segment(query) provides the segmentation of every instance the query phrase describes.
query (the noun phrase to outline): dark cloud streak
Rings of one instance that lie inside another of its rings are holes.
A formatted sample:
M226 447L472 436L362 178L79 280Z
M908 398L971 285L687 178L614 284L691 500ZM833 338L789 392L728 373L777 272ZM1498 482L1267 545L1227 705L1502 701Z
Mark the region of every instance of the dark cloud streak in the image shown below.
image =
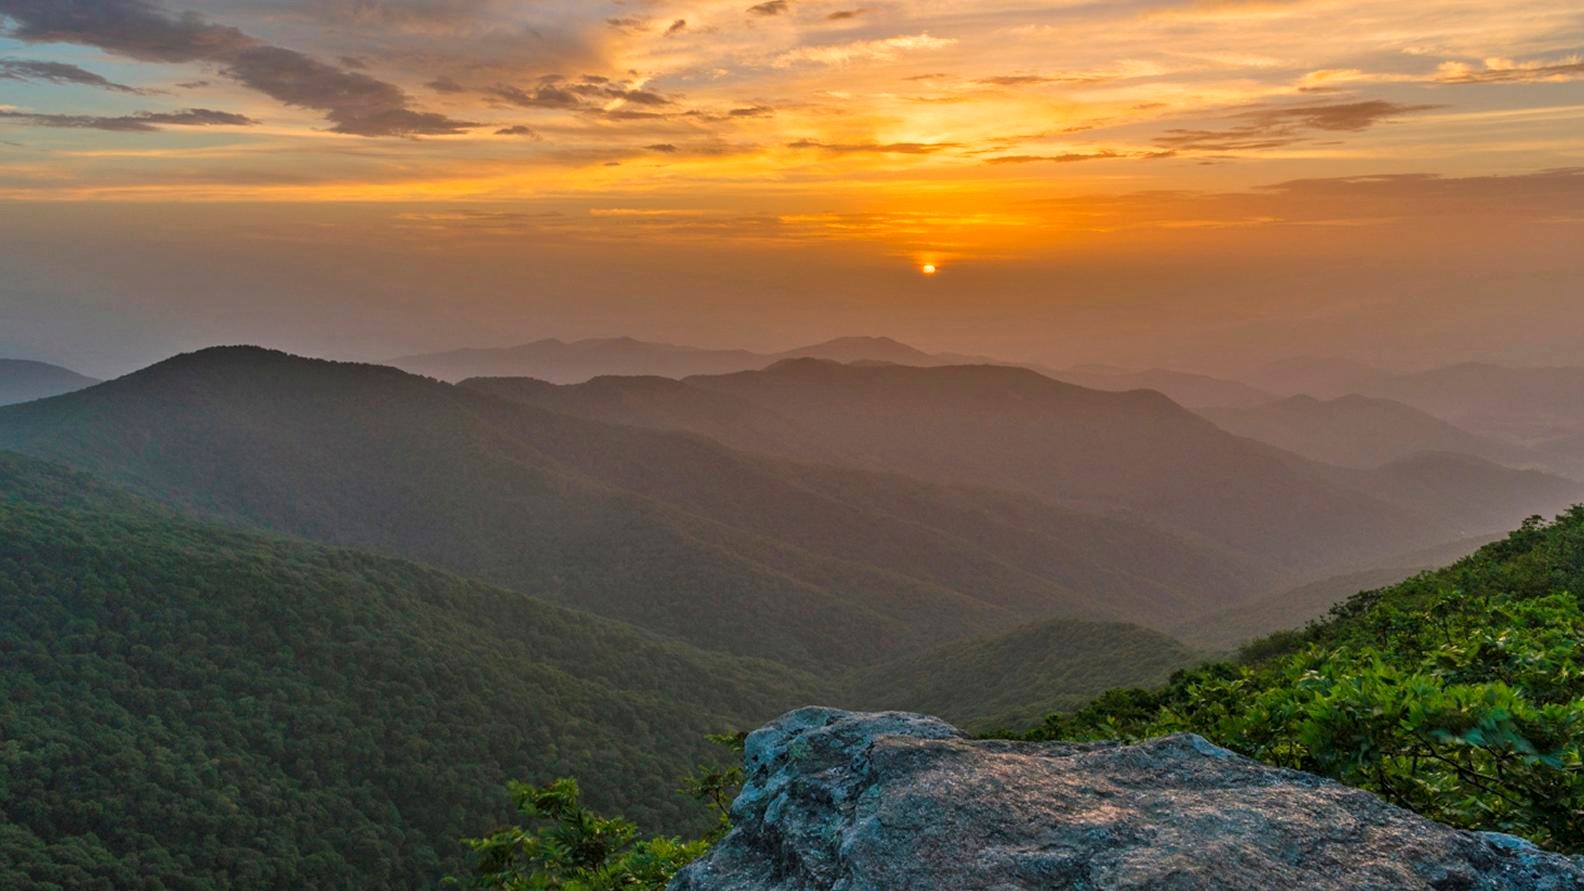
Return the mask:
M233 27L214 24L193 11L171 16L147 0L0 0L0 17L14 23L8 36L30 43L71 43L91 46L141 61L179 64L201 62L218 65L225 75L284 104L320 111L332 124L331 131L363 136L404 136L456 134L476 124L410 108L410 97L399 87L356 71L347 71L290 49L266 44Z
M142 112L119 116L70 115L12 111L0 111L0 120L15 120L27 125L67 129L91 129L115 132L156 132L165 126L251 126L259 123L255 120L239 114L200 108L171 112Z
M8 59L0 59L0 79L93 87L110 91L132 94L143 94L143 90L111 81L100 75L77 66L61 62Z
M1407 105L1379 100L1348 103L1252 110L1233 115L1232 120L1247 122L1236 126L1217 130L1197 129L1173 129L1154 140L1157 144L1176 150L1206 152L1254 151L1282 147L1306 141L1305 131L1344 132L1362 132L1382 122L1439 107L1431 105Z

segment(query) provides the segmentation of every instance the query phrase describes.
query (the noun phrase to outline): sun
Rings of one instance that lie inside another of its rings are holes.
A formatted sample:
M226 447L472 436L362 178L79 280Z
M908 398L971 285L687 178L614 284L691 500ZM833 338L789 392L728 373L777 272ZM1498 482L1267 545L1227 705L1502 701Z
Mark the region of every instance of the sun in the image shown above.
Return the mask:
M938 266L932 263L927 263L922 266L920 271L923 275L932 276L938 272Z

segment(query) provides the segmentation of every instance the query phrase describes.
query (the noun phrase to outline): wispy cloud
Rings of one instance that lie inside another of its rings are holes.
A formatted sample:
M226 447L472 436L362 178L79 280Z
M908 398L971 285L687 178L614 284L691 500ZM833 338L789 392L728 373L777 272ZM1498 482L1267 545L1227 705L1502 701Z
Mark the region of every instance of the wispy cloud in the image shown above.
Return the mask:
M235 126L253 126L259 122L243 115L207 109L189 109L175 112L140 112L126 115L108 116L53 114L0 109L0 120L11 120L34 126L73 129L90 129L117 132L155 132L167 126L190 127Z
M144 91L130 86L114 82L100 75L72 64L50 61L11 59L0 58L0 80L9 80L85 86L121 93L138 94Z
M907 53L936 50L953 46L958 42L951 38L938 38L925 33L826 45L805 46L780 54L773 63L778 67L787 67L803 63L833 66L847 65L859 62L892 61Z
M1230 119L1241 122L1234 126L1220 129L1196 129L1174 128L1154 140L1160 145L1183 151L1230 152L1270 149L1294 144L1309 138L1307 130L1334 133L1361 132L1385 121L1437 108L1432 105L1408 105L1379 100L1359 102L1294 106L1250 110L1233 115Z

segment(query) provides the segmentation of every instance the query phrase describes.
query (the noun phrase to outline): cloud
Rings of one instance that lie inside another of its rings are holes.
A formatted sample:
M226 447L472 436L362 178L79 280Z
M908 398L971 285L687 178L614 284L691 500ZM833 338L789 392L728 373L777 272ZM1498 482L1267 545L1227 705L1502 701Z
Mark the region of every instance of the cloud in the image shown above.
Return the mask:
M838 154L861 154L865 153L886 154L902 154L919 155L930 154L949 149L962 147L960 143L953 142L925 143L902 142L896 143L860 143L832 144L806 139L786 144L788 148L802 150L807 149L815 149Z
M1253 110L1234 115L1231 119L1246 122L1226 129L1173 129L1154 140L1157 144L1186 151L1214 152L1249 151L1281 147L1305 141L1304 131L1362 132L1381 122L1439 107L1431 105L1408 105L1379 100Z
M664 33L667 38L683 31L687 28L688 24L685 19L677 19L668 27Z
M320 111L332 123L331 131L364 136L448 135L479 125L409 108L411 100L401 88L359 72L345 70L290 49L266 44L233 27L214 24L195 12L171 16L146 0L0 0L0 17L14 22L9 37L31 43L70 43L88 45L141 61L171 63L206 62L219 65L225 75L284 104Z
M660 93L617 82L603 76L587 76L577 81L570 81L559 75L548 75L540 78L538 83L528 88L499 84L483 89L484 94L523 108L568 110L598 112L617 117L649 117L654 113L623 111L619 108L609 108L613 103L630 104L651 108L671 106L674 102Z
M949 38L937 38L925 33L880 39L796 48L780 55L774 61L775 67L787 67L800 63L810 63L831 66L836 66L865 61L892 61L906 53L941 49L955 45L957 40Z
M1236 192L1155 191L1117 194L1089 194L1029 202L1027 206L1061 210L1100 230L1275 227L1360 226L1398 224L1411 220L1465 220L1479 226L1501 228L1507 221L1540 225L1576 222L1578 208L1584 201L1584 168L1566 168L1525 174L1452 177L1423 173L1294 179Z
M1120 159L1125 158L1151 160L1176 156L1175 150L1121 152L1109 149L1104 149L1093 152L1072 152L1050 155L1035 155L1029 154L997 156L984 159L986 164L997 165L1035 163L1071 163L1095 160Z
M495 131L496 135L509 136L519 136L528 138L534 141L541 141L542 137L533 129L525 125L513 125L515 126L504 127Z
M764 17L770 17L782 15L789 11L789 5L788 0L769 0L747 8L747 12L752 15Z
M985 85L1008 86L1035 85L1053 83L1096 83L1114 79L1112 76L1097 74L1063 74L1050 76L1036 75L1005 75L979 79L974 82Z
M1445 62L1437 68L1435 78L1438 82L1453 84L1561 82L1584 78L1584 57L1574 55L1558 60L1546 60L1526 62L1516 62L1510 59L1495 57L1483 60L1483 69L1461 62Z
M840 10L829 13L825 18L829 21L841 21L855 19L867 12L865 9L854 9L852 10Z
M155 132L166 126L255 126L257 121L239 114L200 108L171 112L142 112L119 116L69 115L0 110L0 119L15 120L34 126L71 129L91 129L118 132Z
M116 92L140 94L144 91L111 81L104 77L74 65L58 62L9 59L0 59L0 80L13 80L89 86Z

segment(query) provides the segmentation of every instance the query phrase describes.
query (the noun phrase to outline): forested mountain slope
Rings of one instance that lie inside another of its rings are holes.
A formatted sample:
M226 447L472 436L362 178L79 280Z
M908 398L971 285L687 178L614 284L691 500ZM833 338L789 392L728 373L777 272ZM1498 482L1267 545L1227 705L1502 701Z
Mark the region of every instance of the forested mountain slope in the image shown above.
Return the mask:
M653 829L700 828L706 816L673 791L694 765L717 755L703 735L743 728L822 694L813 680L783 666L708 653L623 625L400 561L202 525L58 466L0 452L0 777L0 886L7 888L167 887L172 888L431 887L462 858L457 839L506 816L505 779L580 775L593 800L628 813Z
M1173 671L1189 666L1202 657L1170 637L1133 625L1058 620L1027 625L1006 633L948 644L936 649L862 670L847 685L846 701L855 708L913 711L942 717L969 729L1008 728L1029 725L1047 713L1075 709L1110 688L1163 683Z
M746 455L701 438L594 422L481 395L388 368L312 361L247 347L186 355L78 394L0 410L0 446L60 460L208 517L407 557L621 619L714 648L823 668L873 661L948 640L1059 615L1163 621L1234 601L1269 586L1265 574L1206 543L1123 517L1071 510L1020 496L931 485L890 475L816 467Z
M1563 492L1535 504L1532 491L1495 492L1472 513L1447 512L1445 493L1487 476L1483 469L1441 465L1409 487L1398 476L1349 474L1225 432L1155 392L1100 392L1056 381L1027 370L995 366L915 367L846 365L799 359L766 370L669 382L612 378L553 390L538 382L468 381L463 387L601 419L702 433L739 448L803 460L894 471L929 480L1024 492L1052 502L1116 505L1216 542L1295 580L1352 569L1387 556L1484 532L1509 526L1531 512L1556 509L1572 496Z

